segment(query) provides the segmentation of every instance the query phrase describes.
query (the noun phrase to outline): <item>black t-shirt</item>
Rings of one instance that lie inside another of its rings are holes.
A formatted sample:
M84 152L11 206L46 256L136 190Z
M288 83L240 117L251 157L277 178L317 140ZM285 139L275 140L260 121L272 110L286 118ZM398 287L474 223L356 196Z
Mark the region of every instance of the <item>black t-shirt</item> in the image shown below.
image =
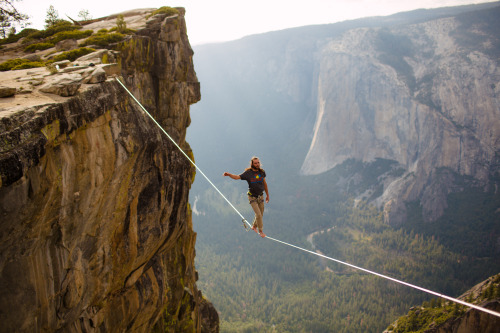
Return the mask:
M264 179L266 175L265 171L261 169L260 171L254 171L251 169L244 171L240 176L241 180L246 180L249 186L249 193L253 196L259 196L264 192L265 188L264 183Z

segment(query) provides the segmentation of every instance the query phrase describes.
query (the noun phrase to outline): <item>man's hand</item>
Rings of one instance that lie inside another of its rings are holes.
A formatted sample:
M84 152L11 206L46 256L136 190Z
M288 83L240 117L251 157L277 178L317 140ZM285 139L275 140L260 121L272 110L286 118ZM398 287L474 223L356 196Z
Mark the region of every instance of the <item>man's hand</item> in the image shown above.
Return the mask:
M269 201L269 196L266 196L265 202L268 203Z
M239 175L234 175L230 173L226 172L225 173L224 171L223 176L227 176L231 178L236 180L241 179Z

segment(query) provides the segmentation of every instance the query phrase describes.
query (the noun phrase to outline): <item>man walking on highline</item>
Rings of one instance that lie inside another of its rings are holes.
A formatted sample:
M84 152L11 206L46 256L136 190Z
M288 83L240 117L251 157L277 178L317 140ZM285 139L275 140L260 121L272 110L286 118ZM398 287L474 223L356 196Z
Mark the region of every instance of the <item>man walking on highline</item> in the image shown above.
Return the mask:
M233 179L238 180L236 179L246 180L249 186L248 195L249 202L255 213L252 228L255 232L259 233L262 238L266 236L263 232L263 224L264 202L263 193L265 190L266 196L265 202L269 203L269 196L268 187L265 179L266 175L265 171L261 167L259 158L253 156L250 162L250 167L246 169L242 174L238 175L231 174L227 172L223 172L223 176L228 176Z

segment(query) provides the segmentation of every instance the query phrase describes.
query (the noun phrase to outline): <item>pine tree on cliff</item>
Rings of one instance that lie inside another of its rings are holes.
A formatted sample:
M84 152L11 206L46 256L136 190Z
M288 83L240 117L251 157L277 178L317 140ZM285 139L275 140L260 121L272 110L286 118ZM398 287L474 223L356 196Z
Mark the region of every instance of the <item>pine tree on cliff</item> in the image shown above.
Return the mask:
M29 24L27 21L28 20L28 16L24 14L20 13L14 5L14 0L0 0L0 35L2 38L6 38L8 29L12 27L15 22L23 27Z

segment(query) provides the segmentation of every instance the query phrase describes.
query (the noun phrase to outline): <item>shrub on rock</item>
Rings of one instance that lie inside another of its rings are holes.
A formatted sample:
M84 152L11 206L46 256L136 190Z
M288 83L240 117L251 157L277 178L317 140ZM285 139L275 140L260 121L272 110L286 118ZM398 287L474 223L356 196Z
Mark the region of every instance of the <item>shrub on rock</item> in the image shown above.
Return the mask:
M147 19L157 14L167 14L167 16L171 16L179 14L179 11L175 8L167 6L163 6L155 10L150 14L147 16L146 17Z
M104 47L110 45L110 44L119 42L123 40L125 36L123 34L117 33L112 33L108 34L97 34L86 39L80 46L95 45L102 46Z
M31 61L27 59L15 58L17 59L10 59L2 63L0 63L0 71L7 71L11 70L17 66L19 66L26 63L30 63Z
M82 39L90 36L93 34L93 30L84 30L82 31L78 30L74 30L72 31L65 31L59 32L54 35L50 38L50 41L55 44L56 43L63 40L72 39Z
M38 39L42 39L50 37L61 31L67 31L78 30L82 28L80 26L76 26L74 25L70 22L63 20L59 22L48 28L44 30L34 32L29 34L26 38L26 42L32 41Z
M95 49L91 48L82 47L77 49L64 52L59 55L55 56L52 60L55 62L57 61L68 60L73 61L77 59L82 56L86 55L95 51Z
M31 68L44 67L45 65L45 63L44 62L36 61L30 61L18 65L12 68L12 70L28 69Z
M39 50L43 50L48 49L55 46L53 45L55 44L48 42L42 42L44 43L40 43L32 44L28 46L24 49L24 52L28 52L32 53Z

